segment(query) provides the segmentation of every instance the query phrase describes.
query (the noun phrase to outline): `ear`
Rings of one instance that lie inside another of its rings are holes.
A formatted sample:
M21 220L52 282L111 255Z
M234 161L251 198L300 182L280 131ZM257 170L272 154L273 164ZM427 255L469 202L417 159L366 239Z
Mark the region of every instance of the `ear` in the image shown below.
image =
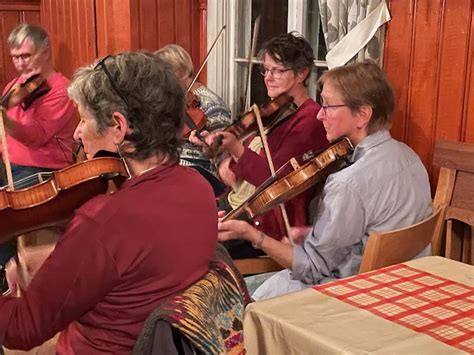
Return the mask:
M121 144L124 140L126 134L131 132L131 130L127 120L123 114L119 112L114 112L112 115L113 124L112 128L114 140L113 144L117 145Z
M369 105L362 105L359 109L357 121L357 127L361 129L366 128L368 125L372 116L373 112L373 108Z
M309 74L309 69L307 68L305 68L296 74L296 78L298 82L304 82L307 77Z

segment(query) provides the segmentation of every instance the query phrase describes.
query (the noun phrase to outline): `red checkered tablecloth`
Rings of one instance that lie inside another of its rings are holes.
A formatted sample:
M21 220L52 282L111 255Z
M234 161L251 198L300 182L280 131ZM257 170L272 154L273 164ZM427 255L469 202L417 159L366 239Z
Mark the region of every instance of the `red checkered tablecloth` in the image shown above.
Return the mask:
M430 336L449 345L474 354L474 288L401 264L382 269L314 287L315 290L345 302L351 305L368 311L376 315L416 331Z

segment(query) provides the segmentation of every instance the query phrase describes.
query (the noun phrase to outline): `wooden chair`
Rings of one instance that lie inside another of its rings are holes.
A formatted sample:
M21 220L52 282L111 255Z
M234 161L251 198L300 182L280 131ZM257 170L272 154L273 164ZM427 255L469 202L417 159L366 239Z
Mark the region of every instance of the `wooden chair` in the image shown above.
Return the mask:
M378 233L374 232L370 233L360 266L359 273L371 271L380 268L411 260L424 250L430 243L435 244L439 243L441 233L444 220L445 207L440 207L431 216L420 222L404 228L388 232Z
M271 258L268 256L260 256L260 257L241 259L235 259L232 261L242 275L249 275L270 272L278 271L283 269L283 267L277 263Z
M443 205L447 206L445 218L446 220L446 238L434 255L443 255L449 258L467 263L474 264L474 249L473 245L474 231L474 145L465 143L446 141L441 140L436 142L434 152L433 165L440 167L439 176L434 202L435 207Z

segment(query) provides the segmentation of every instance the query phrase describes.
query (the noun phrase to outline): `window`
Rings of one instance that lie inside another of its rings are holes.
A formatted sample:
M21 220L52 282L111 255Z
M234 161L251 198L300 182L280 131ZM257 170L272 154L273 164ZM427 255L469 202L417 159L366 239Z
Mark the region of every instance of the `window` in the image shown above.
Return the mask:
M260 27L256 48L257 54L263 43L278 34L295 30L303 35L312 45L316 59L309 87L310 96L316 98L316 87L315 80L327 67L325 60L326 50L319 14L318 0L208 0L208 40L209 46L214 40L222 25L227 25L227 30L208 62L208 86L222 96L229 105L234 115L243 112L245 105L245 96L249 56L255 19L261 14ZM254 57L250 86L250 103L264 104L268 99L262 77L259 73L259 68Z

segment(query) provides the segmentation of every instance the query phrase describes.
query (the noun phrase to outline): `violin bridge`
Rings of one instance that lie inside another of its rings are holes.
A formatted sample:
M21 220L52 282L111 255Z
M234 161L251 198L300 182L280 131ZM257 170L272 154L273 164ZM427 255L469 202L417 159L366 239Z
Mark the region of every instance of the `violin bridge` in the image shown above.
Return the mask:
M300 169L300 165L294 157L290 159L290 163L294 170L296 170Z

